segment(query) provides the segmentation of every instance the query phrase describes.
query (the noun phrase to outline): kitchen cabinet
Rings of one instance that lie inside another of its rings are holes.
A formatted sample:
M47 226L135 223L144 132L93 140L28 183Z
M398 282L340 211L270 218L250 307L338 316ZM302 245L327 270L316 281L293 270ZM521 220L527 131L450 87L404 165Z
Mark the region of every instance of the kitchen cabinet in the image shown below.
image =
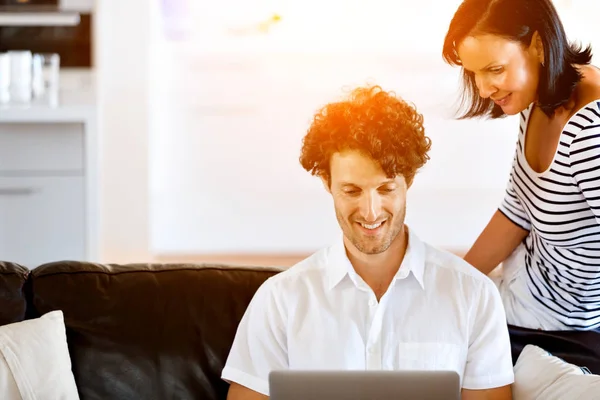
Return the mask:
M48 262L64 260L92 261L97 253L97 200L96 159L97 149L94 125L95 118L93 108L79 105L72 107L67 105L56 108L36 107L27 108L5 107L0 111L0 260L14 262L33 268Z
M0 125L0 175L8 175L35 176L41 173L56 175L66 172L79 173L83 172L84 152L83 146L84 137L82 124L73 124L58 123L54 124L10 124Z
M80 176L41 176L0 177L0 259L17 262L32 268L44 262L67 259L81 260L85 258L85 233L84 178Z

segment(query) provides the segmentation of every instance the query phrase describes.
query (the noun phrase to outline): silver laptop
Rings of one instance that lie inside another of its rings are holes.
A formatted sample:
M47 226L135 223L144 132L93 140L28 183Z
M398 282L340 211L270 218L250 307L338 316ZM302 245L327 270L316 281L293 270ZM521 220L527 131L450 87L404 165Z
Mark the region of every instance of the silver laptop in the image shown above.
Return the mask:
M316 371L282 370L269 373L269 382L270 400L460 400L461 394L459 374L454 371L360 371L353 370L343 371Z

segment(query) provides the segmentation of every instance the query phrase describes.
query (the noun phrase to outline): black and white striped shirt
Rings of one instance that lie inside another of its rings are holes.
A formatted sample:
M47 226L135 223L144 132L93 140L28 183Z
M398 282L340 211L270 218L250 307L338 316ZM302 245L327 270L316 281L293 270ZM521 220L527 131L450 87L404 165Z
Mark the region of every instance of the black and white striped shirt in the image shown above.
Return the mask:
M586 330L600 328L600 99L588 104L577 112L564 127L554 159L546 171L539 173L533 170L526 161L524 150L526 129L532 106L520 114L520 131L515 155L505 198L499 208L509 219L530 232L525 241L525 266L527 274L521 274L538 306L548 313L567 329Z

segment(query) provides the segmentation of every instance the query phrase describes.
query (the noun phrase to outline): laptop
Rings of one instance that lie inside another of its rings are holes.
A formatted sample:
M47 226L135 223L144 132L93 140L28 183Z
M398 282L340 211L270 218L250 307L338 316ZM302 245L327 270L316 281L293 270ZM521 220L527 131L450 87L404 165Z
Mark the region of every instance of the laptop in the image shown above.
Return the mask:
M460 378L456 371L372 371L354 370L334 371L279 370L269 373L269 382L270 400L460 400L461 395Z

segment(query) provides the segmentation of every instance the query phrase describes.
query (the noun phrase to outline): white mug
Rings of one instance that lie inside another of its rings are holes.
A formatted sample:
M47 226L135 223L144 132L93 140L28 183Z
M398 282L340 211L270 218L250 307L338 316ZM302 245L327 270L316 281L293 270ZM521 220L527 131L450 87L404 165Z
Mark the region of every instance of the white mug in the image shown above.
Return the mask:
M10 101L17 103L26 103L31 101L32 95L32 52L24 50L25 51L10 51L8 52L10 59Z
M11 62L9 54L5 53L0 53L0 104L8 103L10 100L10 96L11 68Z

